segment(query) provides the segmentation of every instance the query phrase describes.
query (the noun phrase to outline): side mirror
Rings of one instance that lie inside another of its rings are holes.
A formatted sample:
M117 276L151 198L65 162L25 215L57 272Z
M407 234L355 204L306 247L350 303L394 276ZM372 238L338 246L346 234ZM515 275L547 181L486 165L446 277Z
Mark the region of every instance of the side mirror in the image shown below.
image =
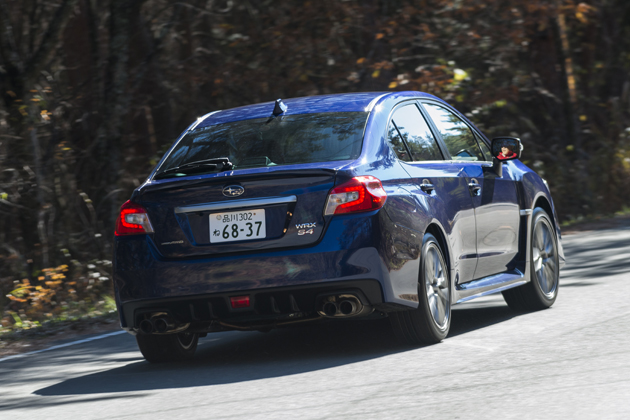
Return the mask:
M505 161L509 160L520 159L523 146L520 139L512 137L499 137L492 139L492 145L491 143L493 157L501 161Z

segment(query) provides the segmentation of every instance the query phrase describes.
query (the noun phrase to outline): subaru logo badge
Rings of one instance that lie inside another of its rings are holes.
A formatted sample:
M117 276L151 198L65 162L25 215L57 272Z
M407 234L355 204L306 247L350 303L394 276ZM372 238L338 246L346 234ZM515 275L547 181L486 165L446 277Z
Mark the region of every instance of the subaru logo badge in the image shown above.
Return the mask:
M238 185L233 185L223 188L222 192L224 196L229 197L236 197L240 196L245 192L244 188Z

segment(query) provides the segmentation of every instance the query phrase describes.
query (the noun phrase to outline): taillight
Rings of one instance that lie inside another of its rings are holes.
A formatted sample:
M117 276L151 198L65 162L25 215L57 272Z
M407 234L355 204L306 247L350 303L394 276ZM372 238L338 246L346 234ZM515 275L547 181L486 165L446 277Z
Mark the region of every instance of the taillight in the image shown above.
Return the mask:
M115 234L116 236L142 234L152 233L154 232L147 213L143 206L127 201L121 207L119 216L117 220Z
M327 215L369 211L378 209L384 206L387 195L382 186L381 181L372 176L358 176L345 183L333 188L329 193L327 202L324 214Z

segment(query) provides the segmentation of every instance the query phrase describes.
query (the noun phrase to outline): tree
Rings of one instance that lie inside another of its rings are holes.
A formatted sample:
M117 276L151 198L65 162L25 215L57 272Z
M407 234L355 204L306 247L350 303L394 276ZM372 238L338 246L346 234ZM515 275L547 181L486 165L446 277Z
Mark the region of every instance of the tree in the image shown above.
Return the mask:
M490 136L514 134L524 139L526 162L548 179L562 220L598 213L611 213L629 205L630 187L630 3L624 0L372 0L368 1L174 0L62 0L52 3L41 0L0 0L0 285L2 297L18 276L35 283L42 269L68 265L69 271L92 260L106 261L111 252L111 236L118 207L141 182L180 131L200 114L250 103L304 95L373 90L418 90L430 92L458 106Z

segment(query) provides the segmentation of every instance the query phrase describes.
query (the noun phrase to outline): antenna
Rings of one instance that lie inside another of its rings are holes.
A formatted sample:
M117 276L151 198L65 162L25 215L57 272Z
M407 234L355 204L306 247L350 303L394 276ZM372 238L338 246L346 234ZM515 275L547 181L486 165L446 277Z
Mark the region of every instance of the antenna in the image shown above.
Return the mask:
M281 99L280 98L275 101L274 111L273 109L272 115L275 117L281 114L287 110L287 106L283 103Z

